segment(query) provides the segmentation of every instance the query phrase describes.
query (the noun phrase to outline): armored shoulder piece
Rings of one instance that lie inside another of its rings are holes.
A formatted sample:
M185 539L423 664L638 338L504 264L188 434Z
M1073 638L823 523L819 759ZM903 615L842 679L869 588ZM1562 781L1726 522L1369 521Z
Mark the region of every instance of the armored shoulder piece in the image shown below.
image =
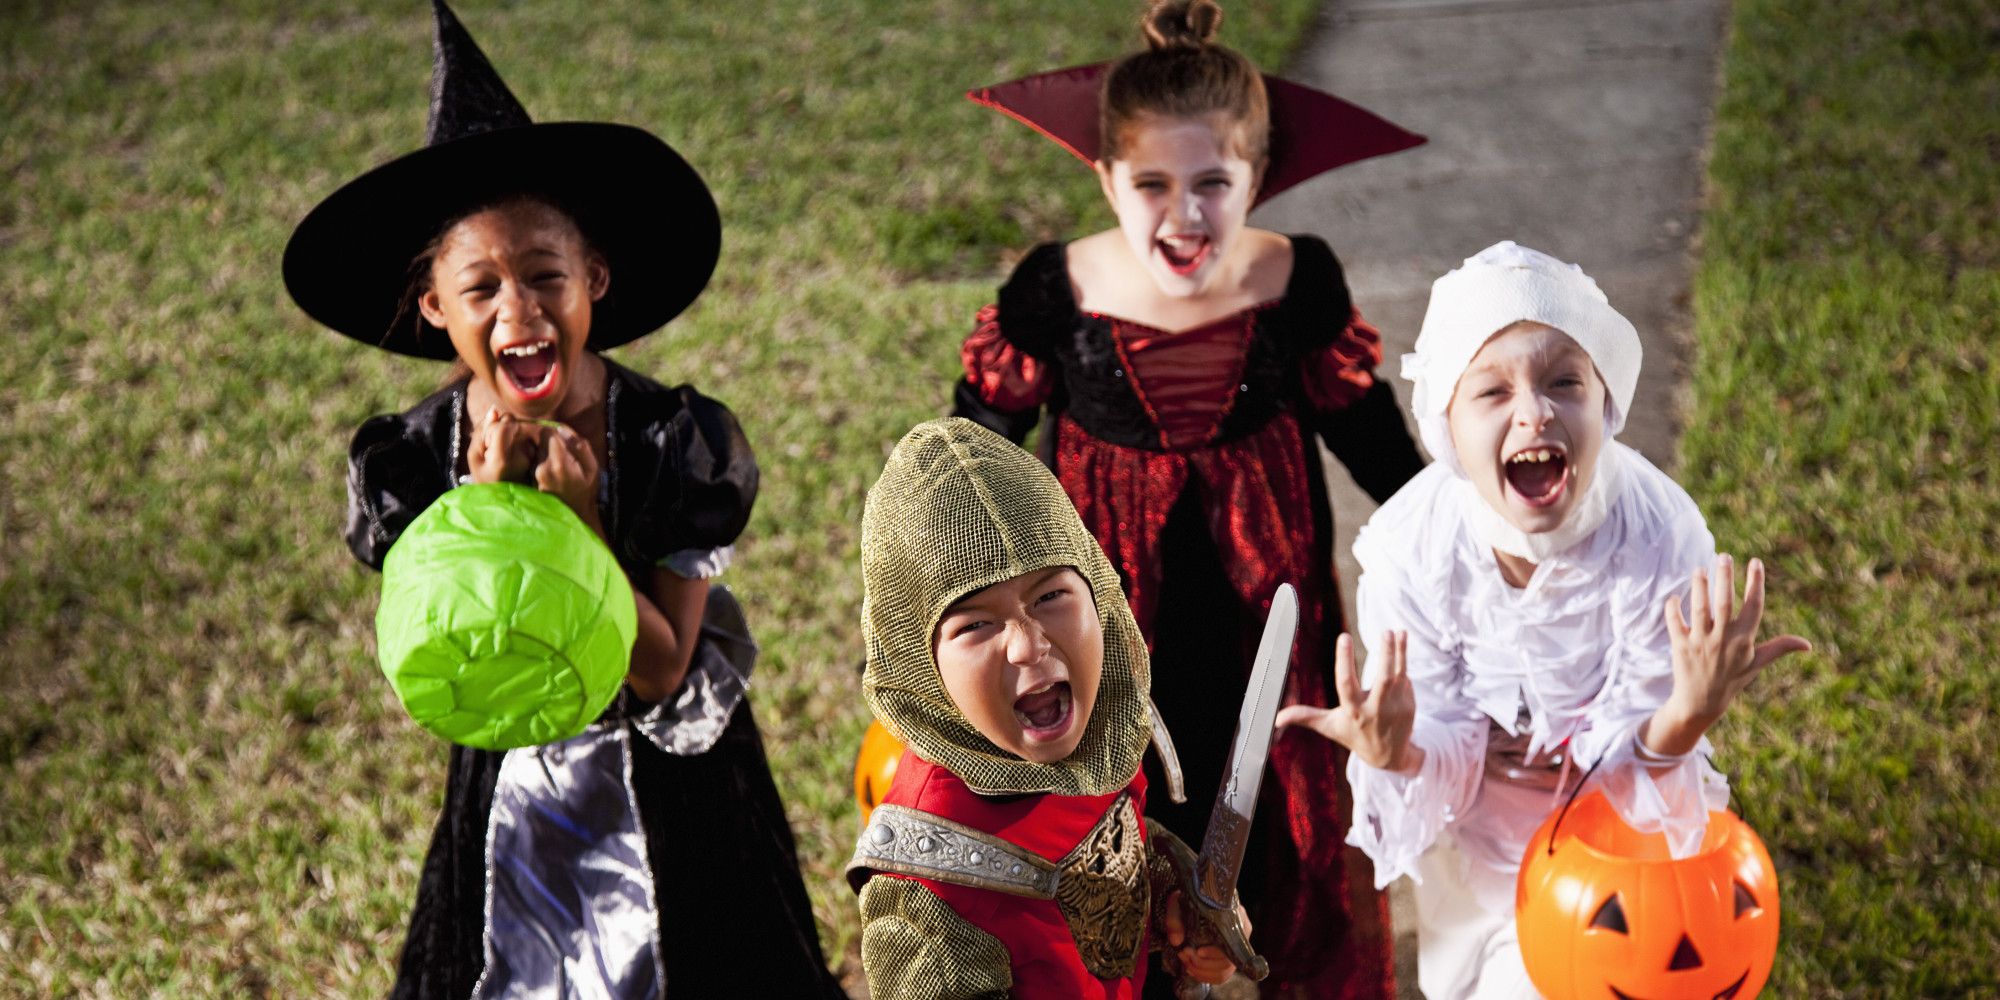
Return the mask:
M965 920L922 884L908 879L882 878L870 880L861 892L862 962L872 996L911 1000L1007 1000L1012 983L1010 956L999 940Z
M849 863L848 870L871 869L1040 899L1055 899L1060 873L1057 865L1002 838L921 810L885 803L875 809Z

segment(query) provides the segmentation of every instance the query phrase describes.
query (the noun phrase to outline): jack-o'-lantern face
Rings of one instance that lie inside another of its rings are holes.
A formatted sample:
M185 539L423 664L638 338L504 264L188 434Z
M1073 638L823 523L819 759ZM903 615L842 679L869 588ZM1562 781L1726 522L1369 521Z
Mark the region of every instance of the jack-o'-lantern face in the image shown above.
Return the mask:
M855 771L855 793L863 824L867 823L874 807L880 804L892 783L905 747L878 721L873 721L866 732L857 756Z
M1531 840L1517 883L1517 917L1522 957L1531 978L1547 1000L1747 1000L1760 992L1770 973L1778 939L1779 905L1775 872L1765 848L1751 830L1730 812L1713 811L1700 850L1690 858L1671 860L1663 835L1641 835L1623 823L1601 793L1579 798L1559 827L1553 814Z

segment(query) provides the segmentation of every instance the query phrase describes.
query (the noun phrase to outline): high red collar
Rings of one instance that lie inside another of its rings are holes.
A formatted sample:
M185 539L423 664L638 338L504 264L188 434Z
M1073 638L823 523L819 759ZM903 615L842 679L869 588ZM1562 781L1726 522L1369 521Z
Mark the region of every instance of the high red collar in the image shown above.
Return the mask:
M1343 165L1412 148L1428 140L1334 95L1266 74L1264 78L1269 99L1271 122L1270 161L1256 199L1258 204L1303 181ZM1026 124L1088 164L1096 162L1101 148L1100 105L1102 79L1112 64L1105 62L1050 71L969 91L968 98Z

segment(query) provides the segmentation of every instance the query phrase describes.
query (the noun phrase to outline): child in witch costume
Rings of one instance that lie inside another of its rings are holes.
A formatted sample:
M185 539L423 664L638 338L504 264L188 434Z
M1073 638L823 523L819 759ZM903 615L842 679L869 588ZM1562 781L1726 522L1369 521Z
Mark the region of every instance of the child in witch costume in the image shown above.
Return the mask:
M1379 502L1423 467L1389 387L1374 378L1380 338L1352 306L1339 263L1324 241L1248 228L1246 215L1259 200L1339 164L1410 147L1423 140L1334 97L1260 75L1244 57L1211 41L1222 14L1210 0L1168 0L1155 4L1143 24L1151 46L1114 64L1059 71L975 92L972 96L1032 125L1094 165L1119 228L1029 251L964 344L955 410L1020 442L1044 418L1041 451L1117 570L1154 656L1154 699L1187 764L1187 804L1156 800L1148 813L1188 840L1204 832L1262 621L1280 582L1298 586L1303 611L1286 702L1324 705L1332 693L1328 646L1343 623L1331 555L1331 516L1315 434ZM1347 813L1339 777L1345 752L1319 741L1286 737L1276 744L1240 886L1247 910L1266 930L1272 995L1350 998L1394 996L1387 905L1363 865L1350 875L1342 843Z
M1689 495L1636 452L1612 439L1629 414L1641 361L1638 335L1585 273L1544 254L1503 241L1437 281L1415 352L1403 359L1422 436L1437 460L1377 511L1357 539L1359 616L1364 635L1375 637L1365 684L1353 673L1344 636L1337 653L1340 706L1284 708L1278 724L1306 726L1348 747L1354 818L1349 841L1371 855L1380 884L1406 873L1416 878L1420 986L1431 1000L1533 997L1515 928L1516 874L1533 831L1586 779L1641 833L1663 833L1676 858L1696 851L1711 811L1727 804L1728 785L1708 762L1707 730L1765 664L1809 645L1795 635L1755 642L1763 604L1763 569L1752 559L1741 605L1734 604L1733 560L1715 555L1713 539Z
M394 997L839 997L822 957L793 842L743 690L752 647L728 591L710 587L749 516L759 470L730 411L686 385L670 389L598 355L662 325L697 297L720 249L717 211L698 174L654 135L634 127L604 123L533 124L451 12L439 1L428 146L362 175L320 203L296 229L283 260L287 287L304 310L336 331L400 354L460 362L447 385L406 412L367 420L351 447L346 538L357 559L375 569L416 515L459 484L515 480L556 495L602 538L630 579L639 625L625 688L602 719L571 740L505 752L453 747L444 806L423 868ZM717 961L755 942L756 962Z
M1164 833L1142 819L1148 785L1139 763L1150 735L1147 653L1113 570L1056 481L1033 456L970 421L946 418L917 426L899 443L867 499L862 542L866 697L879 720L907 747L889 790L861 836L849 872L861 895L863 963L873 996L905 1000L1131 1000L1147 978L1147 945L1164 943L1175 964L1196 982L1221 983L1236 969L1220 946L1191 946L1177 878L1155 852Z

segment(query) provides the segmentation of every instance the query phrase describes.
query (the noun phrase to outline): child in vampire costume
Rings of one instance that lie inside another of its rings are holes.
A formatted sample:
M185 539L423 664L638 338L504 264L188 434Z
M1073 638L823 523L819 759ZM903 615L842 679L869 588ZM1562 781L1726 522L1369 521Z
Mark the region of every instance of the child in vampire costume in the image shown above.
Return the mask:
M968 420L944 419L917 426L900 442L868 498L862 540L866 696L877 718L907 747L890 788L860 838L849 871L860 893L863 963L873 995L901 1000L1134 1000L1145 982L1149 949L1162 947L1199 982L1223 982L1236 968L1219 947L1190 947L1182 934L1184 883L1160 854L1174 837L1142 819L1148 785L1139 765L1152 731L1147 705L1148 655L1113 570L1052 476L1032 456Z
M1263 618L1281 581L1298 587L1303 613L1285 703L1322 705L1332 696L1330 647L1343 626L1321 441L1377 503L1387 499L1423 466L1388 385L1375 378L1381 338L1355 307L1334 251L1318 236L1270 234L1247 226L1249 208L1281 190L1342 164L1411 147L1422 139L1328 94L1260 74L1245 58L1212 40L1222 13L1213 3L1160 0L1144 20L1149 46L1113 64L1059 70L974 92L973 99L1022 120L1096 166L1119 228L1028 251L963 344L953 411L1021 442L1039 423L1041 452L1117 570L1154 660L1153 698L1186 761L1187 803L1155 802L1149 814L1188 840L1204 831ZM1388 911L1365 863L1342 849L1347 813L1340 747L1289 737L1275 743L1240 888L1247 908L1263 929L1278 993L1329 1000L1384 1000L1395 995ZM1183 188L1172 156L1189 132L1222 147ZM1240 160L1242 178L1221 169Z
M530 484L557 493L563 477L546 475L560 449L575 476L559 494L602 537L631 581L642 619L681 644L649 665L684 656L658 683L657 701L641 700L639 652L625 688L600 720L573 739L500 753L456 745L392 995L399 998L840 996L825 967L790 831L743 691L755 650L729 592L706 584L724 569L756 495L759 469L730 411L685 385L670 389L595 354L650 332L685 308L704 287L720 249L717 212L698 174L660 140L639 128L605 123L533 124L451 12L439 1L428 146L359 177L319 204L296 229L283 262L288 289L306 312L340 333L404 355L461 362L450 383L409 410L364 422L349 452L346 540L358 560L376 569L407 526L446 491L488 475L481 447L505 433L518 445L549 428ZM507 303L494 331L526 314L554 331L502 346L442 305L432 265L449 253L487 253L473 264L504 275L451 293L455 301ZM754 946L755 962L723 961Z

